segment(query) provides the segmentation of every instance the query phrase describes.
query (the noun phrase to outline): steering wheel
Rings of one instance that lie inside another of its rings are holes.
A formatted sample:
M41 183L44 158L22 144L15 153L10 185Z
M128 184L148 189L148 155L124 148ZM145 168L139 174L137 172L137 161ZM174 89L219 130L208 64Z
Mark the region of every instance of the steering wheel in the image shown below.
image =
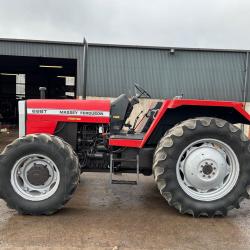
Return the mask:
M135 87L135 92L137 92L136 90L140 91L139 92L139 94L136 93L136 96L139 98L151 98L150 94L144 89L139 85L135 83L134 85Z

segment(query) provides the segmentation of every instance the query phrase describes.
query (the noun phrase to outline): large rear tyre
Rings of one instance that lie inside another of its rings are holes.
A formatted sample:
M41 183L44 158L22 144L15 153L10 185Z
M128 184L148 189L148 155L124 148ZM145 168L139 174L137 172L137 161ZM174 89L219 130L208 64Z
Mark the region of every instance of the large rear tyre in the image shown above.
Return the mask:
M162 195L168 202L170 206L173 206L182 214L188 213L196 217L203 216L213 217L216 215L227 215L229 210L240 207L240 202L245 198L249 198L247 188L250 183L250 145L248 139L239 128L225 121L215 118L203 117L185 121L174 127L166 133L159 143L154 154L153 171L157 185Z
M17 210L20 214L41 215L49 215L54 213L63 207L70 199L78 184L80 173L78 159L71 146L58 137L45 134L35 134L16 139L15 141L6 147L0 156L0 195L6 202L9 207Z

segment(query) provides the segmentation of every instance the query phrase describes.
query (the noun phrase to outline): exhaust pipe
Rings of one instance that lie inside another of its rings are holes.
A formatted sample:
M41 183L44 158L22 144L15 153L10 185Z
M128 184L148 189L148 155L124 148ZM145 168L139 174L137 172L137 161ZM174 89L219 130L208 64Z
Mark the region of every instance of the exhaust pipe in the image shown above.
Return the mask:
M39 87L40 95L40 99L45 99L46 97L46 92L47 88L45 87Z
M84 70L83 74L84 72L83 79L83 87L82 94L83 99L86 99L86 95L87 95L86 91L87 87L87 65L88 61L87 63L88 59L88 43L86 39L84 37L83 45L84 43Z

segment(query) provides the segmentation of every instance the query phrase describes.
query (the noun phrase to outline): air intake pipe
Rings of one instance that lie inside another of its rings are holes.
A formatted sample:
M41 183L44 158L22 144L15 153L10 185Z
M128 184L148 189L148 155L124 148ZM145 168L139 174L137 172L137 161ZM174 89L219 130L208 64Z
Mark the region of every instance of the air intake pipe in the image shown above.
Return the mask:
M45 99L46 97L46 92L47 88L45 87L39 87L40 95L40 99Z

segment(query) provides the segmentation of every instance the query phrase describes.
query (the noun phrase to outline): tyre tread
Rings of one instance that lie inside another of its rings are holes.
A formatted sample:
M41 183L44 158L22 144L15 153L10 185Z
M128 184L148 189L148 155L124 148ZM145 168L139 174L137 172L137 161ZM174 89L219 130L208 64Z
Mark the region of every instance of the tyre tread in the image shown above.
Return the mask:
M247 143L248 148L248 152L250 152L250 145L248 139L245 135L239 128L232 124L231 124L224 120L216 118L208 117L197 117L199 118L189 119L178 124L166 132L164 136L161 139L156 148L153 161L153 172L156 183L159 190L161 194L165 199L169 205L175 207L180 213L185 214L190 214L195 217L205 216L207 217L222 216L226 216L229 211L235 208L239 208L241 201L245 198L250 198L247 192L247 188L250 184L249 177L247 183L246 188L234 203L224 209L217 210L209 214L203 211L196 211L190 208L183 208L183 206L180 202L176 202L175 197L167 187L167 183L164 177L168 171L167 168L160 165L161 161L165 161L168 156L168 150L175 146L175 137L181 137L185 134L184 130L193 130L197 129L198 124L204 127L210 126L211 124L215 124L219 128L228 127L228 132L233 134L238 133L238 136L243 143ZM165 158L161 156L165 153Z
M61 202L56 204L52 207L49 207L46 211L40 212L32 212L23 210L23 208L18 206L13 200L8 198L8 195L3 195L4 191L1 192L0 197L4 198L9 208L17 210L19 214L36 215L49 215L53 214L64 207L64 206L71 198L79 182L80 174L80 170L79 165L78 158L72 147L62 139L56 136L51 136L47 134L30 134L30 135L16 139L11 144L7 145L3 151L0 155L0 160L12 151L16 149L22 145L20 144L27 143L32 143L36 140L37 143L42 143L55 144L58 149L66 156L65 163L68 162L67 167L70 168L70 173L69 179L70 177L69 185L66 190L65 194Z

